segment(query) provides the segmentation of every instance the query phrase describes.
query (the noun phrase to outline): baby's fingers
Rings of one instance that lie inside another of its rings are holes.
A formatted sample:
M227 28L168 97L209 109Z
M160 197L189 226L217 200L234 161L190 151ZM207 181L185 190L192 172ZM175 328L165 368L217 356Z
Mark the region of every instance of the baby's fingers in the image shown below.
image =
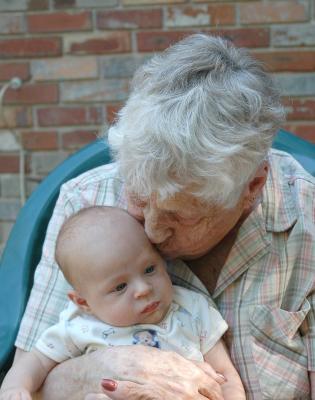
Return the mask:
M32 400L31 396L27 391L23 390L20 390L10 389L3 392L0 395L0 400Z
M204 362L202 362L194 361L194 364L198 366L201 369L210 377L220 384L222 384L226 382L226 381L225 377L221 374L217 373L208 363Z
M21 392L20 394L20 398L18 399L23 400L32 400L32 399L31 395L27 392Z

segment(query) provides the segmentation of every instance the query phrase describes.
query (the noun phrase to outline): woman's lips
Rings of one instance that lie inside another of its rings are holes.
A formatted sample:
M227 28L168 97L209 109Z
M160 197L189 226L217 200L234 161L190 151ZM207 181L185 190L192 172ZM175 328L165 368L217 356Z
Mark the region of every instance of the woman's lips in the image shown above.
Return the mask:
M160 303L159 301L155 302L154 302L145 307L142 311L141 314L146 313L150 313L156 310L158 307Z

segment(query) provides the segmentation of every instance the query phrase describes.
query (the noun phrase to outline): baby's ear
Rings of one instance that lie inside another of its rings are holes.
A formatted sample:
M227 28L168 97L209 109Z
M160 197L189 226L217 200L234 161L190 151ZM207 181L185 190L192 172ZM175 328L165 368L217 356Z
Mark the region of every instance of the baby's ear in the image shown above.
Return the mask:
M74 303L81 309L85 312L90 312L90 308L86 300L79 295L79 293L74 290L72 290L68 292L68 298Z

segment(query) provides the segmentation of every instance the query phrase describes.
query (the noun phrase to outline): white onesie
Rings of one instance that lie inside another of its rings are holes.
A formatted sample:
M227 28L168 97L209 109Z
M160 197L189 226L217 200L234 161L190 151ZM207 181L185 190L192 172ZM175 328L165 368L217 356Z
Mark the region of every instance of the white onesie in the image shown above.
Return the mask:
M59 322L46 330L35 345L38 350L49 358L59 363L67 359L76 357L95 350L101 347L112 346L141 344L159 348L163 350L175 351L187 359L202 361L204 356L216 343L227 329L227 325L217 310L211 304L205 295L174 285L174 296L168 312L164 319L157 325L147 324L141 324L125 327L117 327L109 325L99 320L92 315L84 313L71 301L68 306L60 315Z

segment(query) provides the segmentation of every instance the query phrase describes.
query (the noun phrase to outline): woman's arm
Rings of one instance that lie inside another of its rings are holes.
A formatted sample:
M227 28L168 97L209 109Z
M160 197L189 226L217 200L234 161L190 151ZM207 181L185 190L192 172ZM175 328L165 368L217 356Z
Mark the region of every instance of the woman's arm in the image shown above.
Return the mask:
M246 400L246 395L240 378L235 368L232 363L227 350L222 340L220 340L204 357L205 361L209 363L213 367L216 372L221 374L225 377L226 381L222 386L223 396L225 400Z
M139 345L135 346L122 346L98 350L90 354L66 361L54 368L48 376L43 386L41 393L44 400L82 399L91 393L101 393L101 382L103 378L114 379L118 384L116 390L112 392L105 391L109 398L120 400L130 400L147 399L162 400L174 398L189 400L203 399L223 400L220 386L215 379L216 375L210 366L205 370L175 353L162 351L151 347ZM92 395L88 399L98 399L97 395Z

